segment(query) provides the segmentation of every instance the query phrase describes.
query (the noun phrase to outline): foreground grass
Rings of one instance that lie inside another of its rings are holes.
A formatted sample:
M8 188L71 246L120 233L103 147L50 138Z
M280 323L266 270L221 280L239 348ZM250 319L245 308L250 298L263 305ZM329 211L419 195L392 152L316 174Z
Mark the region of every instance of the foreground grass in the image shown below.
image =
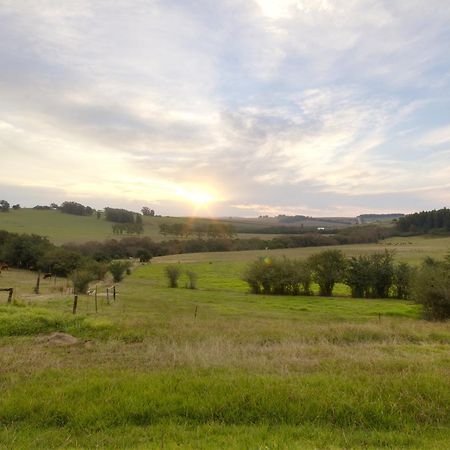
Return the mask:
M95 315L91 297L80 297L79 315L72 317L70 297L46 295L18 299L20 305L1 306L0 321L10 325L0 338L0 447L9 448L259 448L311 448L448 448L450 440L450 329L449 323L431 323L420 320L420 308L406 301L339 298L251 296L236 276L243 262L224 262L189 264L200 276L198 290L166 288L163 263L140 267L118 287L118 301L108 306L104 301ZM55 330L66 331L80 338L80 344L68 347L52 347L41 342L38 335ZM41 319L45 328L34 327Z

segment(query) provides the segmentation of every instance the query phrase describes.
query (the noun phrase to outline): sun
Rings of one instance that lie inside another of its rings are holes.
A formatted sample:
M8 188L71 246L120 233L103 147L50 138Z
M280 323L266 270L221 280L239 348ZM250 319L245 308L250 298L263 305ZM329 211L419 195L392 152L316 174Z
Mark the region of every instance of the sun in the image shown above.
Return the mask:
M205 189L193 188L180 188L177 190L178 195L191 203L197 207L205 207L214 201L215 199L214 195L209 191Z

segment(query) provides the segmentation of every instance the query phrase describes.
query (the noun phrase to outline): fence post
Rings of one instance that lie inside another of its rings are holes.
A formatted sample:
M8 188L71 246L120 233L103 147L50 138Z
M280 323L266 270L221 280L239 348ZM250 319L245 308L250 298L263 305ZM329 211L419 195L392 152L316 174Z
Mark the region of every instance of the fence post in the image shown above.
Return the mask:
M115 302L116 298L116 287L114 284L113 289L113 299Z
M98 306L97 295L98 286L96 284L95 291L95 311L97 314L98 310Z
M35 294L39 294L40 284L40 272L38 272L38 275L35 288L35 290L34 288Z
M12 301L13 293L14 289L12 287L9 291L8 299L8 303L11 303Z
M73 314L76 314L77 306L78 299L78 295L74 295L73 310Z
M109 288L106 288L107 303L108 305L109 303Z

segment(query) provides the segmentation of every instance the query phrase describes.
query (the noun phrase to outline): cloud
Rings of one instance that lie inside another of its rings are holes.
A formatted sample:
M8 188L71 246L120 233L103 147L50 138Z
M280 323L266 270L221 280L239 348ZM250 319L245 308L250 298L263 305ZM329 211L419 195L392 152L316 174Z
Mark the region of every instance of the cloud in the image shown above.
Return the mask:
M356 1L284 0L280 2L229 0L215 2L133 1L72 1L69 6L51 1L33 2L19 0L2 2L0 9L0 54L4 69L0 74L0 152L4 183L9 185L54 188L73 196L116 199L117 203L157 202L167 208L184 208L170 201L179 187L191 187L219 192L216 213L246 211L236 205L258 205L265 210L346 211L360 207L379 209L378 197L388 204L396 197L400 211L418 195L425 201L447 203L448 155L450 112L450 62L448 57L450 5L436 0L430 3L374 0Z

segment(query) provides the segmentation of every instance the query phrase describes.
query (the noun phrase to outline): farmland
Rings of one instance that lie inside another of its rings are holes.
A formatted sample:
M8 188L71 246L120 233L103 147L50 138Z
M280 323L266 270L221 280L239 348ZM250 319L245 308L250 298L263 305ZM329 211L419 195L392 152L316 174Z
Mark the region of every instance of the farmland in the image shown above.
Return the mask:
M112 232L112 223L102 219L97 219L96 215L88 216L80 216L68 214L64 214L54 210L25 209L13 210L6 214L0 214L0 228L9 232L32 233L48 237L54 244L61 244L69 242L76 242L99 241L119 237ZM233 218L235 219L196 219L197 222L204 222L208 223L212 221L232 225L236 229L244 231L237 236L246 238L257 237L269 239L277 235L267 234L259 234L257 229L277 224L274 218L265 220ZM155 217L143 216L144 230L142 236L147 236L156 241L168 239L159 233L159 225L163 223L183 223L190 222L190 218L170 217ZM311 227L321 226L341 228L346 224L338 222L325 222L315 219L304 221L295 225L304 224ZM256 232L243 232L247 229Z
M339 284L335 298L260 296L250 295L240 275L247 261L261 254L256 252L180 255L157 258L150 264L139 266L118 286L118 299L108 306L104 293L110 279L99 285L99 308L96 314L92 297L81 296L76 316L71 315L72 297L65 294L66 280L43 280L39 297L32 293L36 275L28 271L2 271L0 284L16 287L16 304L6 306L6 295L0 298L0 377L2 388L0 403L0 448L74 448L79 447L142 448L448 448L450 417L450 324L420 320L420 307L407 301L345 298L346 288ZM440 256L448 252L450 239L411 238L411 244L398 244L398 239L384 243L387 248L396 248L396 259L417 262L426 254ZM198 290L184 289L185 277L177 289L169 289L163 272L167 262L178 262L199 275ZM80 339L76 345L56 346L42 338L54 331L64 331ZM265 251L266 255L306 256L312 249ZM380 250L385 246L340 246L348 254Z

